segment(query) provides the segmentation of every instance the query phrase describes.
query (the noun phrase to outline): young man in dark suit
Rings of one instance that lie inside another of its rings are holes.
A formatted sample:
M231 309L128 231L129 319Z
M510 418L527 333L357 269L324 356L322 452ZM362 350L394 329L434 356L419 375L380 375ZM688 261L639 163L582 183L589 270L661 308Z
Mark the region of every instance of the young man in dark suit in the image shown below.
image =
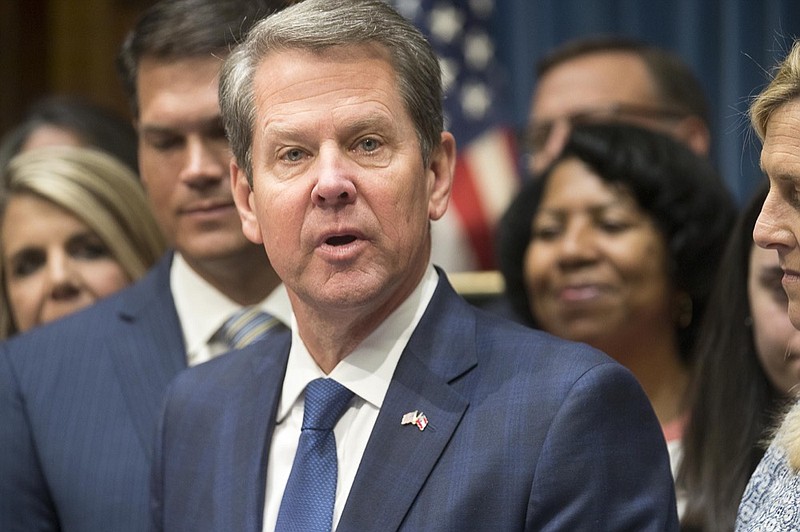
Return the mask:
M132 287L83 312L5 343L0 352L0 530L123 531L145 531L149 523L148 480L156 423L166 385L180 371L231 349L221 329L231 315L250 305L288 324L292 313L276 273L264 259L262 250L244 237L232 197L229 176L230 149L222 127L218 99L218 78L222 60L255 21L280 7L278 0L164 0L143 13L124 45L119 64L132 102L138 134L141 176L157 220L173 248L148 275Z

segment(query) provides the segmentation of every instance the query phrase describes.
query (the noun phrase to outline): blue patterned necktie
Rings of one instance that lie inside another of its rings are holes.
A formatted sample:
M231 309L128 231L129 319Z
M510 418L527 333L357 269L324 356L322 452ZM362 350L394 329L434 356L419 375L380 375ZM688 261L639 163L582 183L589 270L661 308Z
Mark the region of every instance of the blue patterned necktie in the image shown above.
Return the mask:
M232 349L237 349L248 345L264 338L272 331L285 327L274 317L256 307L244 307L232 315L223 325L217 334L218 339L225 343Z
M348 406L353 393L334 380L321 378L312 381L306 386L303 423L297 451L279 510L275 532L331 532L338 471L335 440L333 428Z

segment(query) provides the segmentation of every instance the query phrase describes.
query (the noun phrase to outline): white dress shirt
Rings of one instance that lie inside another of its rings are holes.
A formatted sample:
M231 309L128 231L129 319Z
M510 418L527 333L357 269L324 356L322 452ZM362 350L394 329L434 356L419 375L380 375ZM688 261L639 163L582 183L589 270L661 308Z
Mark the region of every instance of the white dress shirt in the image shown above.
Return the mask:
M227 345L213 339L214 335L231 315L242 307L200 277L187 263L179 253L175 252L170 271L170 286L182 330L188 365L195 366L231 349ZM258 306L288 326L291 322L291 307L285 287L282 283L266 298Z
M342 416L334 428L337 449L338 475L333 520L333 530L337 526L360 462L401 354L428 305L438 284L438 274L430 263L424 277L411 295L374 331L350 354L335 367L328 376L352 391L355 395L348 409ZM277 413L276 424L269 450L263 528L265 532L274 531L283 494L297 449L302 424L304 405L303 392L307 384L314 379L326 376L313 359L298 334L294 314L292 320L292 344Z

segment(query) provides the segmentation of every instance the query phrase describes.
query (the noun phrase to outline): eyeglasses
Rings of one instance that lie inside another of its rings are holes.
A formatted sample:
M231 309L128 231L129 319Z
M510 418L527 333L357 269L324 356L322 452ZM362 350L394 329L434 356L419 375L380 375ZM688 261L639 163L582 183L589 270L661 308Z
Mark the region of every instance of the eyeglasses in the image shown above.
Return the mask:
M570 129L576 125L609 121L635 122L650 121L672 121L684 118L689 114L687 111L671 108L619 103L600 108L588 109L552 120L535 123L526 133L525 145L531 154L541 151L546 145L556 122L565 121Z

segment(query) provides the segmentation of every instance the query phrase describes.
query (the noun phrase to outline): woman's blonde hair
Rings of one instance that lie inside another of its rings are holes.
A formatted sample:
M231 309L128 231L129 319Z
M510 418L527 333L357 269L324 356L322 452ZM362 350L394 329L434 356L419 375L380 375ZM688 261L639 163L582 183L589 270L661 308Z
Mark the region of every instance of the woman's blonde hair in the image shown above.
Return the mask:
M768 123L775 111L784 104L800 97L800 39L796 39L786 57L776 68L776 73L768 85L753 101L750 108L750 117L752 125L762 142L766 134ZM794 472L800 471L800 401L785 416L775 436L775 445L783 450L786 454L789 465Z
M777 108L786 103L800 97L800 39L797 39L784 60L777 65L775 75L768 85L752 102L749 113L752 125L762 142L765 137L768 123L773 113Z
M94 149L58 146L42 148L20 154L10 161L3 177L4 190L0 198L0 224L3 218L5 207L15 195L30 194L50 202L72 214L94 231L107 247L113 257L132 280L142 277L163 253L166 247L165 240L152 214L141 184L136 176L129 168L112 156ZM11 319L6 287L7 282L2 260L0 263L0 340L16 332Z

